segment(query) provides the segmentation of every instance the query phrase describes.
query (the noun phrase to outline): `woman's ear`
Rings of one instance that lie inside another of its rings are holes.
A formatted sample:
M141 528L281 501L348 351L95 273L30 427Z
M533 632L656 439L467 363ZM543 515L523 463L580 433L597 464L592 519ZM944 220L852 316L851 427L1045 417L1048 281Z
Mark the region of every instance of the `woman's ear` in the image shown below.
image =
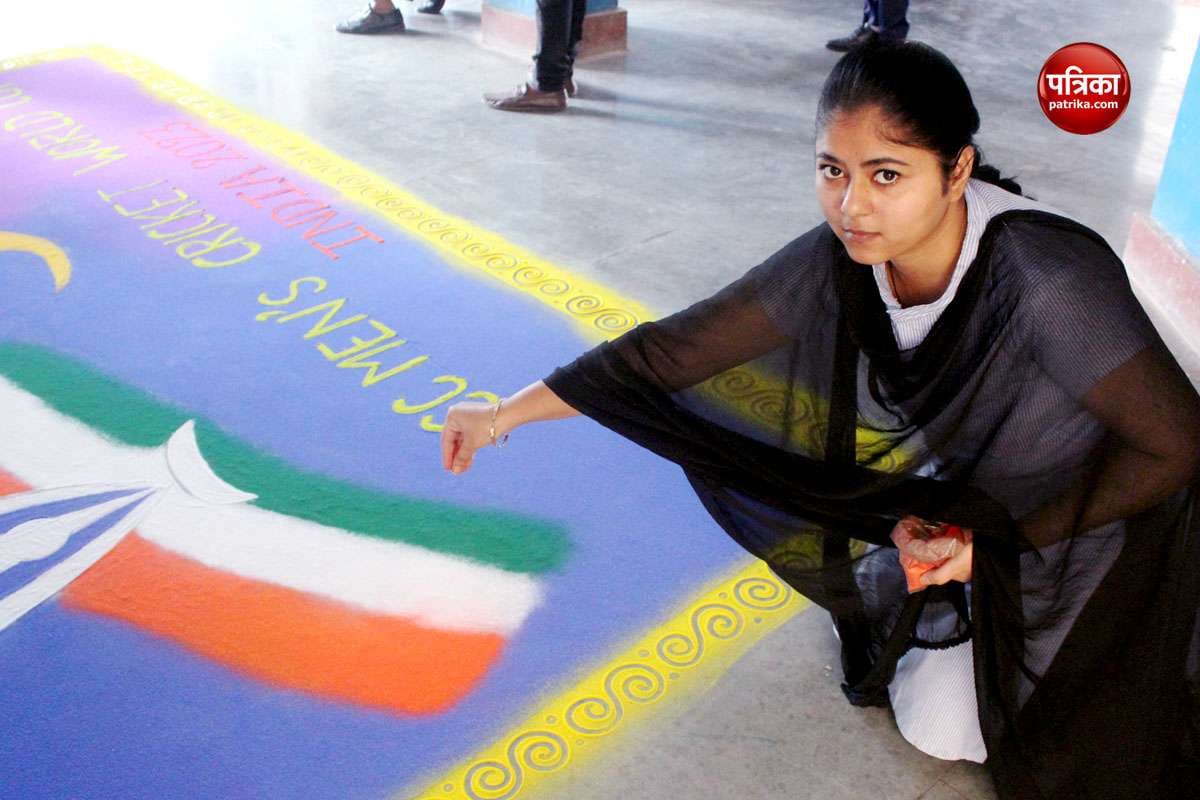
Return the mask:
M978 153L977 149L972 145L967 145L960 149L950 176L949 183L950 191L955 199L962 195L974 168Z

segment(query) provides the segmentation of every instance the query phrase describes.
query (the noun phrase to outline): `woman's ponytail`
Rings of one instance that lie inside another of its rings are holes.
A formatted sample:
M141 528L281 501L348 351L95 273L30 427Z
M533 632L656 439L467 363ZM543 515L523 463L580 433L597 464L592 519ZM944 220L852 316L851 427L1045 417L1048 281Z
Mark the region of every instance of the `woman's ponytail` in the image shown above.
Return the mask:
M1013 176L1007 177L1002 177L999 169L982 161L983 155L981 149L976 146L974 163L971 174L972 178L997 186L1015 194L1022 195L1022 189Z

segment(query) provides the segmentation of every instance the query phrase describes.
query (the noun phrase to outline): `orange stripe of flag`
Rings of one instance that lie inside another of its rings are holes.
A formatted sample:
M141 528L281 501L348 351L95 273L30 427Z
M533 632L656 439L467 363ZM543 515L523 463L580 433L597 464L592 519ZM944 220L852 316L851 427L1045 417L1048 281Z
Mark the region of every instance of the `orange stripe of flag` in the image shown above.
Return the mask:
M203 655L263 681L324 697L405 714L433 714L446 710L475 686L498 656L505 639L494 634L448 632L424 628L398 618L362 611L321 597L227 573L184 557L132 534L66 588L64 599L69 606L120 619L179 643Z
M15 477L0 469L0 496L18 493L19 492L30 491L30 487Z

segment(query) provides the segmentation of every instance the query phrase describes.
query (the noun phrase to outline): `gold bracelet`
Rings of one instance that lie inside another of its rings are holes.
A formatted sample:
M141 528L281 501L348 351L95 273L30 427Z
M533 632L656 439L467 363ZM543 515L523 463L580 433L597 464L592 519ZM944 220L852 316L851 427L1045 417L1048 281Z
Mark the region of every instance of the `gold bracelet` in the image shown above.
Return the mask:
M505 434L498 440L496 434L496 421L504 399L499 399L496 404L492 407L491 417L491 421L489 429L491 444L497 447L504 447L509 438L509 434Z

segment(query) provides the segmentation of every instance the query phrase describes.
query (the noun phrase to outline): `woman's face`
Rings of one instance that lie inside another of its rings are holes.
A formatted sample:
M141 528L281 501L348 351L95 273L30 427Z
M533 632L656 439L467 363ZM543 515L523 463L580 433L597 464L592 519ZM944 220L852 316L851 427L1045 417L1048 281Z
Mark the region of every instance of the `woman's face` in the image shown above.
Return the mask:
M938 243L947 230L947 211L961 198L967 179L962 163L948 182L936 154L923 148L898 144L883 134L891 132L894 138L902 138L878 106L869 106L850 112L834 112L825 128L819 131L816 146L816 190L825 218L854 261L865 264L918 262L923 253L936 251Z

